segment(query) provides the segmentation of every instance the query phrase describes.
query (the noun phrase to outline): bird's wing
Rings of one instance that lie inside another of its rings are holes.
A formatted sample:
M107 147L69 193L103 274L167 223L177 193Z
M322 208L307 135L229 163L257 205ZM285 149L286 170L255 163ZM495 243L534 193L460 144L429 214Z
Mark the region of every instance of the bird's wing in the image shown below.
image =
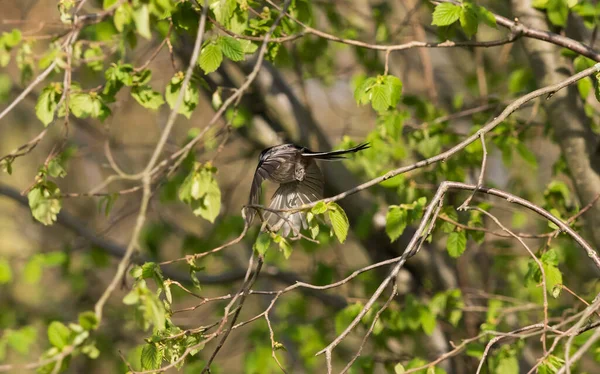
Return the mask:
M249 201L249 205L258 205L260 201L261 189L262 182L266 179L268 179L270 174L272 173L280 167L282 163L289 161L290 157L294 156L298 151L297 149L289 147L284 148L280 148L273 152L259 163L255 172L250 192ZM255 215L255 210L251 209L249 215L248 213L247 218L250 222Z
M312 203L323 198L324 183L322 174L319 168L315 162L310 162L306 169L306 173L304 181L281 184L274 194L268 208L276 210L281 210L293 208ZM269 212L266 213L266 221L271 231L280 231L285 238L291 233L298 234L302 228L307 228L308 226L304 212L295 212L286 217L284 212Z

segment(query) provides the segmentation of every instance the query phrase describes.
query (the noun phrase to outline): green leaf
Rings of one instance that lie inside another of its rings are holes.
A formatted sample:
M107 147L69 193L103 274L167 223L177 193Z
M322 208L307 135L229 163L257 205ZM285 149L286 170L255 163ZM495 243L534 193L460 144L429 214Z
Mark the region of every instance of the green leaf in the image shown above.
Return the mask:
M241 61L245 59L245 55L244 50L240 42L236 39L230 36L223 36L219 37L217 41L221 48L223 54L228 58L233 61Z
M122 33L128 25L130 25L133 20L133 14L131 6L129 3L125 2L125 3L118 7L115 11L113 16L113 20L116 30ZM143 14L138 14L138 16L143 16ZM143 20L140 18L138 22ZM137 31L141 34L139 30ZM145 32L149 30L144 30Z
M399 363L394 366L394 374L404 374L406 371L404 367L401 363Z
M497 26L496 18L495 18L494 14L482 6L476 6L478 5L474 6L476 7L478 15L479 20L484 22L484 23L490 27L496 28Z
M4 32L2 33L2 37L0 39L0 44L4 45L8 50L12 49L20 43L22 39L22 34L20 30L18 29L14 29L10 32Z
M206 74L213 72L221 65L223 58L223 53L220 45L212 42L204 46L200 54L199 60L199 64Z
M26 326L16 330L6 329L1 340L0 338L0 359L3 359L1 351L2 349L2 340L6 339L6 342L15 350L23 355L29 354L32 346L37 340L37 330L32 326Z
M388 109L392 105L391 97L390 93L387 87L383 84L376 84L371 88L370 92L370 96L372 107L378 112L382 112Z
M402 90L402 83L400 79L394 76L390 75L386 75L384 81L386 88L390 93L390 102L392 107L397 106L401 98Z
M9 283L12 279L12 271L9 263L7 259L5 258L0 258L0 285Z
M154 91L149 85L145 85L143 86L134 86L131 91L132 97L140 104L146 108L154 110L158 109L165 102L162 96L159 92Z
M400 237L407 226L407 210L399 206L390 206L387 213L386 218L386 234L391 238L389 239L393 242Z
M587 77L585 77L577 82L577 86L579 93L581 97L584 101L586 100L593 87L593 84L591 78Z
M194 169L188 175L182 184L179 190L179 197L182 202L192 205L193 213L198 216L199 215L208 220L212 223L219 214L221 206L221 193L217 182L213 175L217 170L208 164L204 165L196 164Z
M467 241L466 233L463 231L453 231L449 236L447 242L447 249L450 256L454 258L459 258L466 249L466 245Z
M433 14L433 19L431 24L438 26L447 26L452 24L458 20L461 15L462 11L461 6L450 3L441 3L435 7Z
M136 28L137 32L143 37L147 39L151 39L152 35L150 29L150 15L148 5L144 4L138 8L133 10L133 18Z
M261 232L258 236L253 246L253 249L259 254L264 256L266 252L270 246L271 242L271 237L268 233Z
M196 107L199 101L199 90L192 80L187 85L182 102L179 108L178 113L182 114L189 119L193 111ZM166 88L165 95L166 100L170 108L173 109L179 96L184 78L184 72L178 72L171 80L169 84Z
M162 362L163 357L163 353L162 349L153 344L147 344L142 348L141 359L141 365L144 370L150 370L159 369Z
M81 118L85 118L89 116L92 110L93 103L90 95L86 93L74 93L70 95L69 104L69 108L72 114L76 117Z
M319 201L311 210L311 212L316 215L325 213L328 209L328 205L322 201Z
M292 248L288 241L283 237L279 235L275 234L273 234L272 238L274 242L278 244L279 248L279 249L287 260L290 257L292 252Z
M567 21L569 12L568 4L567 4L566 0L549 0L546 9L548 18L552 24L563 27L566 26Z
M62 85L57 83L53 83L43 89L39 97L35 107L35 111L37 116L44 125L47 126L53 121L55 112L62 92Z
M213 0L210 5L210 8L213 12L218 22L222 25L226 27L230 27L230 21L232 17L237 6L237 0Z
M70 343L71 330L66 326L62 323L58 321L54 321L50 323L47 331L49 340L52 345L60 350L61 350Z
M436 320L435 315L431 312L429 308L425 307L421 307L423 308L420 308L420 322L424 332L428 335L431 335L435 329L436 324Z
M23 270L23 275L25 282L30 284L34 284L38 283L41 278L42 274L43 261L42 261L41 257L36 255L30 258L27 262Z
M541 364L538 368L538 374L555 374L559 371L561 367L563 367L565 362L562 358L552 355L543 360Z
M376 79L372 77L367 79L364 75L358 75L353 79L352 83L354 87L354 97L358 105L366 104L370 100L368 93L373 85L376 83Z
M59 195L60 191L54 183L47 181L45 185L38 185L32 189L28 194L29 205L33 216L40 222L45 225L50 225L55 222L60 211L62 204Z
M493 372L499 374L508 374L519 373L519 363L517 358L513 351L509 352L503 352L497 356L498 364Z
M87 93L78 92L71 94L69 102L69 110L78 118L86 118L90 116L93 118L98 118L102 121L110 115L110 110L103 101L102 98L95 93Z
M95 313L91 311L87 311L80 313L78 317L79 323L85 330L95 330L98 326L99 322Z
M477 32L478 28L478 23L479 23L477 10L473 4L467 3L463 3L462 10L460 14L460 24L464 31L466 35L470 38Z
M334 232L340 243L343 243L346 239L348 233L349 227L349 221L347 216L345 212L338 204L334 203L330 203L328 212L329 218L331 221Z

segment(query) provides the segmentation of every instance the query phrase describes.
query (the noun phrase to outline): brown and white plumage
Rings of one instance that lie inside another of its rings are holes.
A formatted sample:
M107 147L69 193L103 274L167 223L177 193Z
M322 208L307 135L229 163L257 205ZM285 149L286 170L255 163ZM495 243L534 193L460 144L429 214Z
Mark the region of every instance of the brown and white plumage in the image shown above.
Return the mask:
M324 184L323 176L315 160L339 160L345 158L343 154L352 153L368 148L369 144L362 144L351 149L328 152L313 152L305 148L292 144L283 144L263 150L259 158L259 163L255 172L250 193L249 204L258 206L260 198L261 188L263 180L269 180L281 184L273 196L269 205L269 209L276 210L290 209L314 202L323 198ZM302 228L308 228L304 211L290 214L267 211L264 215L265 221L271 231L281 231L282 236L288 236L291 232L296 236ZM252 221L255 212L252 208L247 215L248 224Z

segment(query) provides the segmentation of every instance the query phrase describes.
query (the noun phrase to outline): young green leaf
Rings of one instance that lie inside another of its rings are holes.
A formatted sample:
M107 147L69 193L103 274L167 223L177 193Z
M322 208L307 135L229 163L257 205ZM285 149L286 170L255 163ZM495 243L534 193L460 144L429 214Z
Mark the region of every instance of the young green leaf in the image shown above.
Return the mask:
M98 326L99 322L95 313L91 311L87 311L80 313L78 317L79 324L86 330L95 330Z
M217 182L214 176L216 169L207 164L203 166L197 163L194 168L188 175L182 184L179 190L179 197L182 202L190 204L193 209L193 213L202 217L208 220L212 223L219 214L221 206L221 193Z
M218 44L219 44L224 55L229 59L233 61L241 61L245 59L245 55L244 50L240 42L236 39L230 36L222 36L217 39Z
M460 14L460 24L464 31L466 35L470 38L477 33L479 21L478 14L476 6L470 3L466 3L462 5L462 10Z
M50 225L55 222L60 211L62 205L60 197L59 198L60 191L54 183L50 182L45 182L47 183L34 186L28 194L29 205L33 216L40 222L45 225Z
M378 83L371 87L370 94L372 107L378 112L382 112L386 110L390 107L391 103L391 97L390 93L387 88L384 84Z
M253 246L253 249L259 254L264 256L266 252L270 246L271 242L271 237L269 234L261 232L258 236Z
M162 361L163 356L163 352L157 345L149 343L145 345L142 350L141 357L141 365L144 370L152 370L160 368Z
M37 103L35 107L35 111L37 116L44 125L47 126L52 122L59 101L62 93L62 85L58 83L53 83L43 89L38 99Z
M466 249L466 245L467 241L466 234L464 231L455 231L449 234L447 241L447 249L450 256L454 258L459 258Z
M54 321L50 323L47 331L49 340L52 345L60 350L61 350L70 343L71 330L66 326L62 323L58 321Z
M223 58L223 53L220 45L212 42L204 46L200 54L199 60L199 64L206 74L210 73L216 70L221 65Z
M182 114L189 119L193 111L196 107L199 101L199 90L192 80L187 85L184 95L183 100L179 108L178 113ZM184 79L184 72L178 72L171 80L165 91L165 98L170 108L173 109L181 91L182 84Z
M131 90L131 94L134 99L140 104L146 108L154 110L158 109L165 102L161 94L155 91L148 85L142 86L134 86Z
M568 3L564 0L549 0L546 9L548 18L553 25L562 27L566 26L569 13Z
M349 221L347 216L345 212L338 204L334 203L330 203L328 212L329 218L331 221L334 232L340 243L343 243L346 239L348 233L349 227Z
M462 9L460 5L449 3L445 3L438 4L435 8L433 15L432 25L441 26L447 26L452 24L458 20L462 12Z
M386 218L386 232L392 242L396 240L400 237L407 226L407 210L399 206L390 206L387 213Z
M133 18L136 28L137 32L143 37L147 39L151 39L152 35L150 29L150 16L149 9L147 4L143 4L138 8L133 10Z

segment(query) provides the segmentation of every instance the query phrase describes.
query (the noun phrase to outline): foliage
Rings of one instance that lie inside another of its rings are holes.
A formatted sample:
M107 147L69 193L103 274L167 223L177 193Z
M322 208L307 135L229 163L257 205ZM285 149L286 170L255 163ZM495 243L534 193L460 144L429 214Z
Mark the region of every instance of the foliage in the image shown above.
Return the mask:
M568 82L570 108L583 125L584 138L567 148L561 141L568 136L552 122L555 90L504 115L502 109L541 86L548 67L527 61L519 40L558 44L553 71L579 73L595 67L593 43L600 20L600 5L590 0L535 0L530 3L547 21L549 30L522 34L521 23L498 1L417 1L412 11L389 1L369 2L367 9L351 2L211 0L207 2L184 0L106 0L91 2L59 0L36 30L29 16L6 21L0 37L0 100L8 110L0 115L4 130L0 193L29 207L25 219L16 207L5 205L0 257L0 362L35 362L39 373L69 372L81 367L119 372L163 370L167 365L188 373L201 372L208 363L211 372L273 373L286 371L325 372L329 356L334 368L343 367L358 353L349 373L404 372L445 373L457 368L474 371L481 361L484 373L513 373L536 364L539 373L557 373L579 348L591 351L570 369L580 373L600 360L598 341L587 347L592 332L578 331L567 338L554 333L571 329L588 303L598 299L597 270L580 243L598 238L589 226L598 216L597 202L582 198L598 185L581 183L585 167L599 173L595 138L599 133L600 72ZM330 143L342 150L366 141L371 146L336 163L318 163L324 175L326 198L302 210L307 224L295 238L260 229L260 213L248 227L241 213L256 165L255 151L271 146L278 138L314 149ZM481 174L483 185L437 193L444 182L476 184ZM356 322L340 346L316 355ZM547 219L551 215L567 223L573 233ZM31 105L17 95L30 87ZM587 159L573 159L580 147L587 150ZM502 191L529 201L499 197ZM18 185L22 198L3 184ZM199 30L202 13L207 13L205 30ZM195 61L192 45L202 36ZM211 361L222 338L225 348ZM543 330L532 327L548 320L550 326ZM569 28L586 36L575 41ZM593 312L583 327L598 321ZM393 274L401 257L407 261ZM238 356L226 351L234 345Z

